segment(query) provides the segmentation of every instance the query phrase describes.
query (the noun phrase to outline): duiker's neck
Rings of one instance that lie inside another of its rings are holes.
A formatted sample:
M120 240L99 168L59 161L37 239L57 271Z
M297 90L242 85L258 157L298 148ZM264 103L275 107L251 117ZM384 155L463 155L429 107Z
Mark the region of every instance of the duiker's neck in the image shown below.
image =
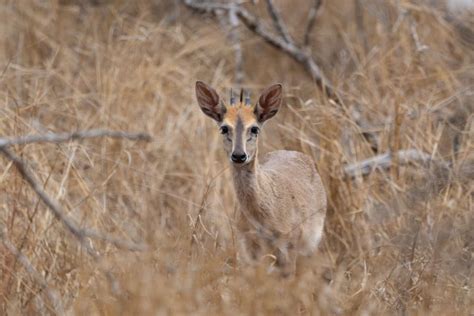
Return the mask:
M258 187L259 189L258 176L259 169L258 162L256 155L253 160L245 165L241 166L232 166L232 172L234 183L235 190L238 198L241 202L250 202L250 200L257 200L258 196Z

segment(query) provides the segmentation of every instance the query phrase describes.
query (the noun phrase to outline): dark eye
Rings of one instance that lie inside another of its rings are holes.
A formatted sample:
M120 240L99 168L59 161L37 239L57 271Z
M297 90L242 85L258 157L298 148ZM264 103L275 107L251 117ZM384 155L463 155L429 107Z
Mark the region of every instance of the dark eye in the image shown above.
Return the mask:
M250 131L251 131L252 134L257 135L259 132L259 128L255 126L253 127L252 127Z
M229 131L228 127L226 126L222 126L220 129L221 134L227 134Z

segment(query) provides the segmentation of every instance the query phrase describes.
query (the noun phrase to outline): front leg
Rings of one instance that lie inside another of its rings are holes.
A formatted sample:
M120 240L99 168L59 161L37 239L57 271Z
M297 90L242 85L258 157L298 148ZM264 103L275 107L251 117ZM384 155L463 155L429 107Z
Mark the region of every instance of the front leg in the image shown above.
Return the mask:
M276 252L275 254L277 259L276 264L280 268L281 274L284 278L295 275L296 271L296 260L297 252L292 242L289 242L276 248Z

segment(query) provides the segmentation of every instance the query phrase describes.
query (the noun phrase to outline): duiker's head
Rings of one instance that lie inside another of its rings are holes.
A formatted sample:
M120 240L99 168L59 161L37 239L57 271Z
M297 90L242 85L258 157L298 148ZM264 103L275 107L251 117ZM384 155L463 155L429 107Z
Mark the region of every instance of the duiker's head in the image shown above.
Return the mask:
M203 113L215 120L218 123L220 131L223 137L224 147L231 161L236 165L243 165L255 159L257 148L257 137L264 122L274 116L278 112L282 97L282 88L281 84L275 84L265 89L261 94L256 104L252 105L248 94L244 97L244 92L241 90L240 99L236 101L231 91L231 95L229 104L224 103L214 89L200 81L196 81L196 95L198 103Z

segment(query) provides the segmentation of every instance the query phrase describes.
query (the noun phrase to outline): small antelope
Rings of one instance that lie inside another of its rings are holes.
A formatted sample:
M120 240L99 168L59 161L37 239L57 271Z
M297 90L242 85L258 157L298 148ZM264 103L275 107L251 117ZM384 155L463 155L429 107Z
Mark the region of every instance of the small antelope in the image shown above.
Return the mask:
M240 92L240 102L236 102L231 90L230 104L225 104L213 88L198 80L196 84L196 97L202 112L217 122L223 138L224 148L230 159L235 190L239 206L239 214L238 231L243 237L245 248L252 258L256 259L265 254L272 253L276 258L276 264L281 267L283 275L294 274L296 266L296 258L298 254L309 256L315 252L321 238L326 212L326 193L313 161L310 157L300 152L281 150L271 152L264 156L260 163L257 158L257 139L265 122L277 114L282 98L282 84L274 84L263 91L255 105L251 105L249 93Z

